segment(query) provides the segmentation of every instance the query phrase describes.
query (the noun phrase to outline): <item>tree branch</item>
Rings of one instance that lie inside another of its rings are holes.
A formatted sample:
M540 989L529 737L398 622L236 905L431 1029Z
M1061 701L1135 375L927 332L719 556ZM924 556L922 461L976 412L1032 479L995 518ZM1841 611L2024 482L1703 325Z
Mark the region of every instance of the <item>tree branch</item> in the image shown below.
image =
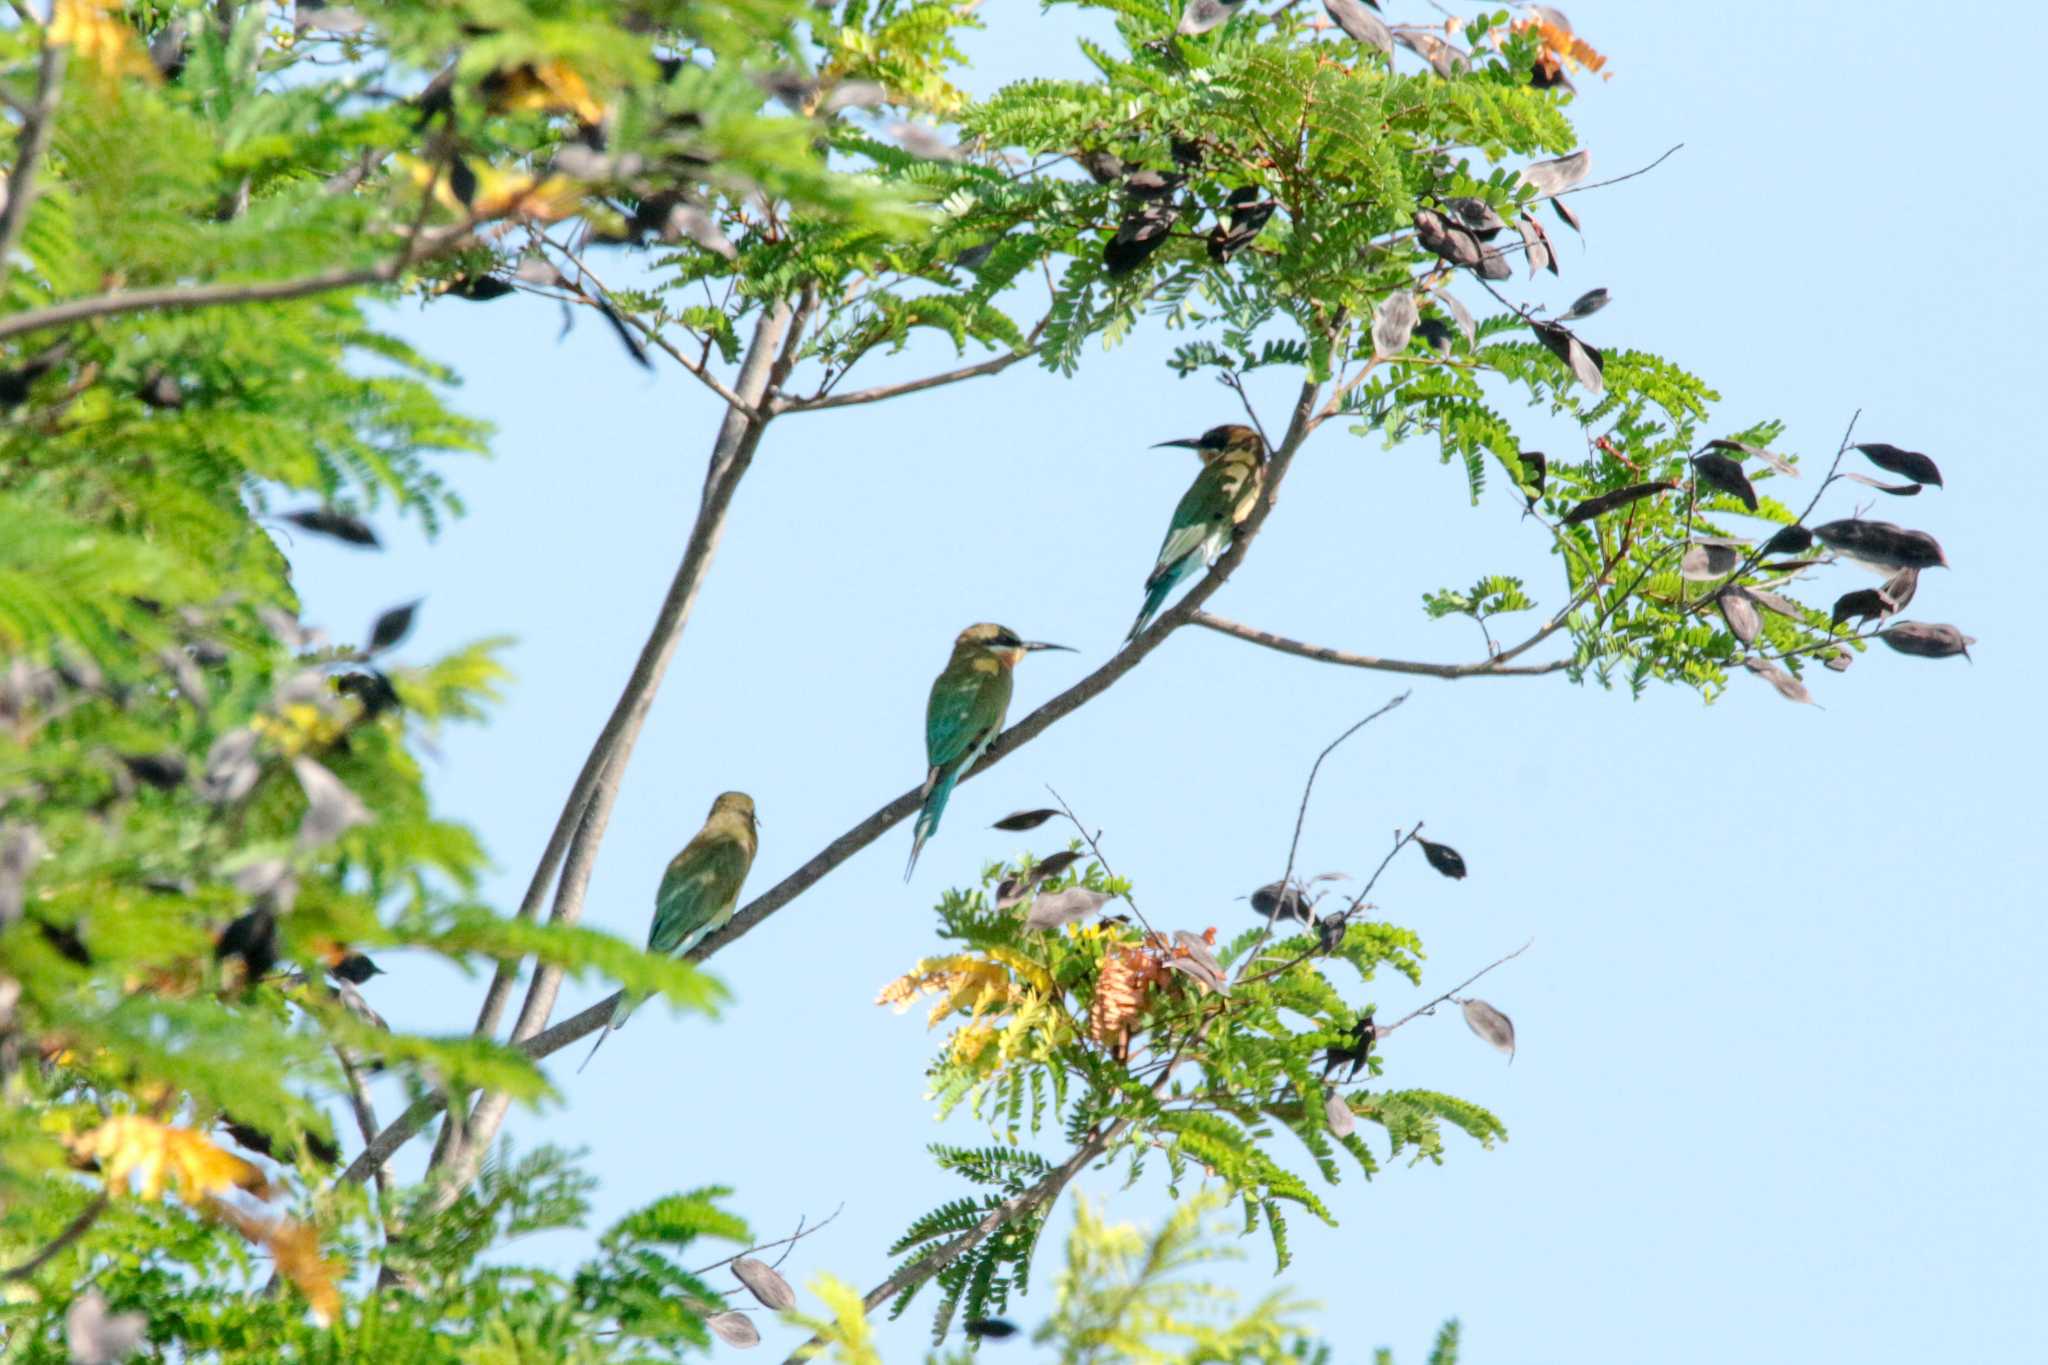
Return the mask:
M962 781L979 775L1103 692L1137 666L1177 628L1187 623L1240 565L1276 501L1278 488L1309 429L1320 385L1303 382L1287 435L1270 459L1264 492L1249 518L1215 566L1153 624L1093 672L1004 731ZM727 925L713 933L686 956L700 963L747 933L916 810L923 799L921 786L908 789L847 831L774 886L739 910ZM394 1120L339 1178L359 1182L421 1130L443 1104L430 1097L417 1102ZM530 1056L542 1059L600 1029L624 993L618 991L568 1019L512 1041ZM573 790L548 849L552 852L580 816L582 804ZM545 855L528 898L532 908L524 917L536 912L553 870ZM596 783L594 768L607 741L602 734L584 770L592 789ZM507 967L493 984L493 992L508 993L515 970Z
M1009 1223L1056 1198L1085 1167L1101 1155L1130 1127L1130 1119L1118 1121L1084 1143L1063 1163L1026 1190L996 1205L974 1226L931 1253L903 1265L863 1296L863 1305L871 1312L905 1291L922 1284ZM800 1365L814 1357L821 1338L814 1337L791 1353L784 1365Z
M351 1109L361 1135L366 1145L374 1142L380 1127L368 1089L359 1070L345 1048L337 1042L333 1049L345 1077ZM372 1171L381 1198L389 1199L389 1175L384 1165L380 1162Z
M282 301L355 287L392 282L424 257L469 236L476 224L461 222L430 233L411 234L396 258L376 266L331 271L296 279L171 286L115 292L71 300L0 319L0 340L95 318L150 311L185 311L244 303Z
M738 379L738 402L727 410L709 462L701 507L675 577L626 686L590 754L558 822L556 834L574 824L549 922L568 925L580 921L587 885L627 761L681 637L720 540L732 499L759 445L767 419L760 415L762 401L783 383L794 363L794 343L816 303L815 288L808 288L799 304L780 298L761 315ZM510 1096L493 1091L478 1099L463 1142L444 1141L438 1168L448 1173L442 1198L451 1198L470 1182L509 1110ZM510 1039L517 1044L543 1032L555 1003L563 974L559 966L538 966ZM544 865L537 870L521 912L537 904L552 871ZM495 977L492 986L499 1012L510 988Z
M1305 643L1204 612L1196 612L1191 618L1191 623L1237 639L1312 660L1357 668L1454 680L1467 677L1538 676L1560 671L1569 665L1569 659L1554 660L1544 664L1520 666L1503 663L1508 654L1466 664L1441 664L1398 660L1351 653L1328 647Z
M1027 348L971 365L913 380L811 399L776 399L771 406L771 414L807 412L881 401L999 372L1037 353L1036 340L1044 325L1042 320L1032 331Z
M109 1196L103 1192L90 1203L46 1245L26 1261L0 1273L0 1282L11 1282L29 1278L86 1233L109 1206Z
M0 272L5 270L34 201L36 174L50 143L61 97L68 47L49 42L46 34L38 68L37 89L34 102L25 112L17 141L18 151L13 169L6 179L6 205L0 211Z

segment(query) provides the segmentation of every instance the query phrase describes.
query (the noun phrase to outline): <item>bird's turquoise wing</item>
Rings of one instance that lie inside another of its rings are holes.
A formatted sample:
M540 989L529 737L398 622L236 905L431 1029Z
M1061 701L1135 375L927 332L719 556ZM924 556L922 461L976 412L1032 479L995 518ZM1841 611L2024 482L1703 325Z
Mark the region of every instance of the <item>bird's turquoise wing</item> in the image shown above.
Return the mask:
M991 661L988 668L949 668L934 682L927 710L927 750L930 767L948 769L967 755L991 726L999 726L1007 703L1007 675Z
M648 950L665 954L685 952L731 913L748 869L749 857L737 841L725 837L693 841L671 862L658 889L655 915L648 942Z
M1220 462L1205 467L1177 504L1157 559L1155 573L1204 548L1228 517L1232 501L1227 483L1228 474Z

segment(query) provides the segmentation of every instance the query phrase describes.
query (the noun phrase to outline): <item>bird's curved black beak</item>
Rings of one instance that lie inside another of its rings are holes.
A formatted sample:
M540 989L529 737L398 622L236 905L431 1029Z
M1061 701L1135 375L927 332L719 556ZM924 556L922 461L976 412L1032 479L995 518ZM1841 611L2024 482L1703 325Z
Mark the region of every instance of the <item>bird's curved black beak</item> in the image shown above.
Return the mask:
M1199 439L1178 439L1156 443L1152 448L1161 448L1172 447L1199 450L1204 448Z
M1079 652L1075 648L1057 644L1033 641L1026 641L1021 643L1021 648L1028 652L1035 651L1054 650L1068 652Z

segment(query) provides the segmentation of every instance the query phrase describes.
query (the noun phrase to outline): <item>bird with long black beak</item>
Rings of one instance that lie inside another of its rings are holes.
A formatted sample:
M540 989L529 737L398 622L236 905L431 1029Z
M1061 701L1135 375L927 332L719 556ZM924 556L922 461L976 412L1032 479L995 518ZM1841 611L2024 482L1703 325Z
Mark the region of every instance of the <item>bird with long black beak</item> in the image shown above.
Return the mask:
M1027 653L1046 650L1074 651L1068 646L1025 640L1004 626L980 622L959 633L948 663L933 683L928 701L926 735L929 768L905 879L909 879L925 841L935 832L955 784L970 770L1002 730L1013 692L1013 670Z
M1227 424L1211 428L1198 438L1163 442L1153 448L1176 447L1196 450L1204 465L1176 507L1155 565L1146 581L1146 600L1125 642L1135 638L1148 625L1177 585L1200 567L1214 562L1230 544L1237 526L1244 522L1256 505L1263 488L1266 451L1264 440L1249 426Z

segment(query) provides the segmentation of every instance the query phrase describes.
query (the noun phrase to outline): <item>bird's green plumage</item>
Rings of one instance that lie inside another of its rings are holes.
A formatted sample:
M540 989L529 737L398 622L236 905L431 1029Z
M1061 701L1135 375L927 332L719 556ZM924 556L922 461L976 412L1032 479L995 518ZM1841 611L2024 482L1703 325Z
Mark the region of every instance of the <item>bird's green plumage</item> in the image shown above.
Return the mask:
M1022 651L1003 642L1016 638L1000 627L976 627L961 634L947 665L933 682L928 701L926 727L928 770L923 804L916 822L913 847L906 872L906 880L927 838L937 829L953 787L1001 732L1013 691L1013 666Z
M1253 511L1263 487L1263 444L1249 428L1232 426L1213 429L1194 445L1203 457L1203 467L1176 507L1153 569L1146 580L1146 600L1127 638L1134 638L1150 622L1177 585L1205 563L1212 562L1228 546L1236 528Z
M682 956L730 919L757 849L756 817L752 799L743 793L727 792L717 798L703 827L670 862L657 890L655 912L647 943L648 952ZM637 1002L622 996L592 1052L592 1057L608 1033L622 1024Z

